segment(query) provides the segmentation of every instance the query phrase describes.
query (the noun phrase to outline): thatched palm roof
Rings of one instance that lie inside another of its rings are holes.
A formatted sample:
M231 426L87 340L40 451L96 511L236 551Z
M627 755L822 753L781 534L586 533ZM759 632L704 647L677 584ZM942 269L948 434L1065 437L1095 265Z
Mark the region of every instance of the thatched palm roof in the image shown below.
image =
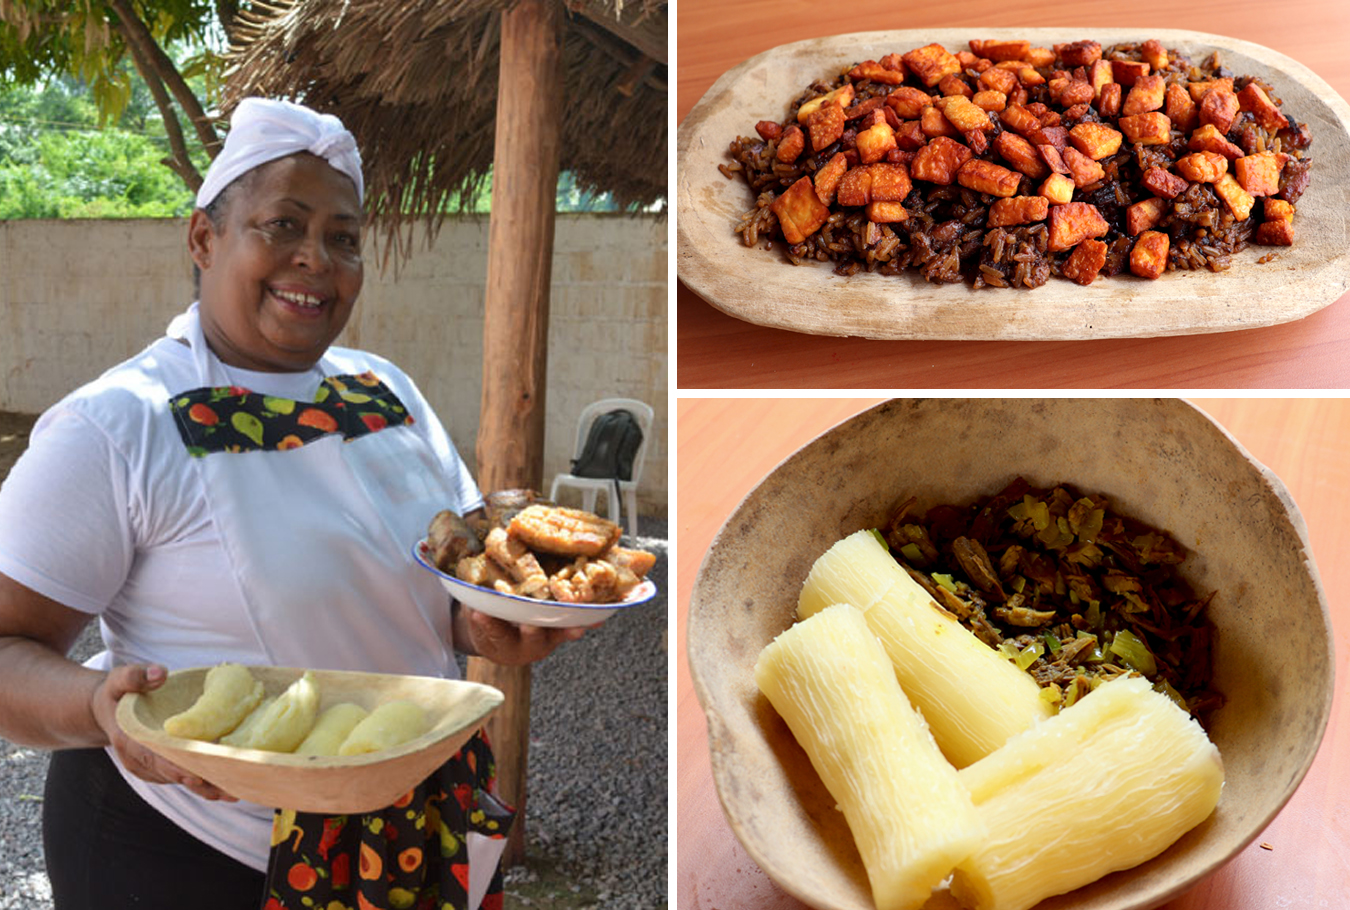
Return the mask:
M440 212L454 193L478 189L493 161L498 71L499 13L515 0L263 0L236 21L224 108L249 95L295 98L341 117L358 139L366 169L368 207L374 216L396 224L405 216ZM561 168L572 171L582 189L613 194L620 206L651 205L667 196L667 0L565 0L563 50L564 75Z

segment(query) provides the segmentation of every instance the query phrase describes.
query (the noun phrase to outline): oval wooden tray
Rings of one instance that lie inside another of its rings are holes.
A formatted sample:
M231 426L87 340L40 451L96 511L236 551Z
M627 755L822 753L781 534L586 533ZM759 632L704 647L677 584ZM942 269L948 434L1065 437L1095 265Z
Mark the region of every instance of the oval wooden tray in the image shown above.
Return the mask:
M162 731L163 720L189 707L200 694L208 666L171 672L162 687L144 695L128 694L118 703L117 721L127 735L163 757L238 798L266 806L332 814L368 812L387 807L454 755L502 702L503 694L491 686L465 681L401 675L324 670L312 670L321 695L320 711L340 702L353 702L368 710L393 699L409 699L425 709L433 728L422 736L389 750L351 757L307 756L237 748L172 736ZM305 671L298 668L251 666L248 670L263 683L268 696L279 695Z
M1318 311L1350 290L1350 226L1344 214L1350 199L1350 105L1308 68L1273 50L1249 42L1186 30L1064 29L961 29L854 33L794 43L769 50L725 73L679 125L677 153L677 266L680 280L718 309L747 322L805 333L880 339L1035 340L1158 336L1215 332L1292 322ZM1260 76L1274 86L1287 111L1312 129L1312 184L1297 206L1295 246L1284 248L1249 247L1227 272L1169 272L1154 283L1128 275L1099 279L1086 288L1056 277L1034 290L972 289L967 284L932 285L912 270L897 278L864 273L845 278L834 274L832 262L791 267L779 242L772 251L745 247L734 228L739 216L754 206L753 196L742 178L724 178L716 165L731 162L726 150L735 136L750 135L759 119L782 120L792 98L815 79L833 77L843 66L937 42L951 49L966 47L970 38L1025 38L1038 46L1091 38L1105 45L1154 38L1200 62L1217 49L1234 73ZM1266 265L1255 261L1271 251L1278 256Z

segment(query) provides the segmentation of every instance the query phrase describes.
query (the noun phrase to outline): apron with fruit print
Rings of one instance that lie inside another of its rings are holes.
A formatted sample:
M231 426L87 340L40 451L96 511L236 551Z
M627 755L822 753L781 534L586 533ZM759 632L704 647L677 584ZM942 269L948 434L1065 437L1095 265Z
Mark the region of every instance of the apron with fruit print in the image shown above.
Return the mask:
M377 375L357 353L330 350L316 365L315 394L307 401L277 398L236 386L207 346L195 305L171 323L168 334L190 345L200 385L177 393L168 402L234 574L220 583L237 585L258 642L273 665L457 678L458 668L449 645L449 599L437 579L417 565L410 552L441 508L463 509L443 458L415 423L421 396L398 370L381 366ZM469 858L465 903L432 903L432 907L477 910L493 879L505 843L500 806L487 795L491 753L481 738L466 756L463 752L414 792L410 805L348 820L354 831L364 823L403 833L392 813L423 812L434 803L437 819L466 841L457 863ZM449 794L488 798L459 815L434 798L446 786ZM300 814L291 824L322 836L325 818ZM354 891L349 902L335 896L338 906L390 906L359 903ZM474 820L495 814L494 827ZM330 858L337 863L341 854L330 846ZM305 843L302 835L285 843Z
M481 734L471 739L453 760L384 811L359 815L318 816L282 809L275 817L264 910L462 910L467 907L498 910L502 907L502 878L498 869L478 903L470 903L470 866L465 831L500 838L512 822L513 813L490 794L493 775L491 752Z

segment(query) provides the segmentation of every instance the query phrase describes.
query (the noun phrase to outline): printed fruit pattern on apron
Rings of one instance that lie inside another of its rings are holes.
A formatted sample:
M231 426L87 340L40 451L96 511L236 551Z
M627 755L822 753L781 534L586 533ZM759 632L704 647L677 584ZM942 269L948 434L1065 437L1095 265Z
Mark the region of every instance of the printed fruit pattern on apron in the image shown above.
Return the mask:
M415 421L396 394L370 371L359 374L346 374L324 378L311 402L262 395L240 386L202 387L172 397L169 406L189 455L200 457L217 452L239 452L294 449L330 434L341 433L345 442L392 426L411 424Z
M468 831L494 838L505 837L515 813L490 793L496 771L490 747L480 732L436 772L385 810L361 815L328 816L278 809L274 817L267 895L262 910L481 910L468 907ZM499 910L502 906L502 876L498 868L480 906L484 910Z

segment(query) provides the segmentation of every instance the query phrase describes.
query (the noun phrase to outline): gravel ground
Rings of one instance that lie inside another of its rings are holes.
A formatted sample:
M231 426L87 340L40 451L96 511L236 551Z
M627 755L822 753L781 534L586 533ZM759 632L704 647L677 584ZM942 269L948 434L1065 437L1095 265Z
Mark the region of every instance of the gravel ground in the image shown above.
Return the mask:
M507 907L584 907L604 910L667 906L668 654L666 627L669 553L665 520L641 518L637 545L660 554L651 576L661 593L653 603L621 613L535 667L532 684L526 864L507 872ZM52 905L42 857L40 816L47 752L16 746L0 738L0 910L50 910ZM555 903L537 895L541 867L553 879L561 869L568 893ZM74 653L81 658L99 648L96 637L86 634Z

